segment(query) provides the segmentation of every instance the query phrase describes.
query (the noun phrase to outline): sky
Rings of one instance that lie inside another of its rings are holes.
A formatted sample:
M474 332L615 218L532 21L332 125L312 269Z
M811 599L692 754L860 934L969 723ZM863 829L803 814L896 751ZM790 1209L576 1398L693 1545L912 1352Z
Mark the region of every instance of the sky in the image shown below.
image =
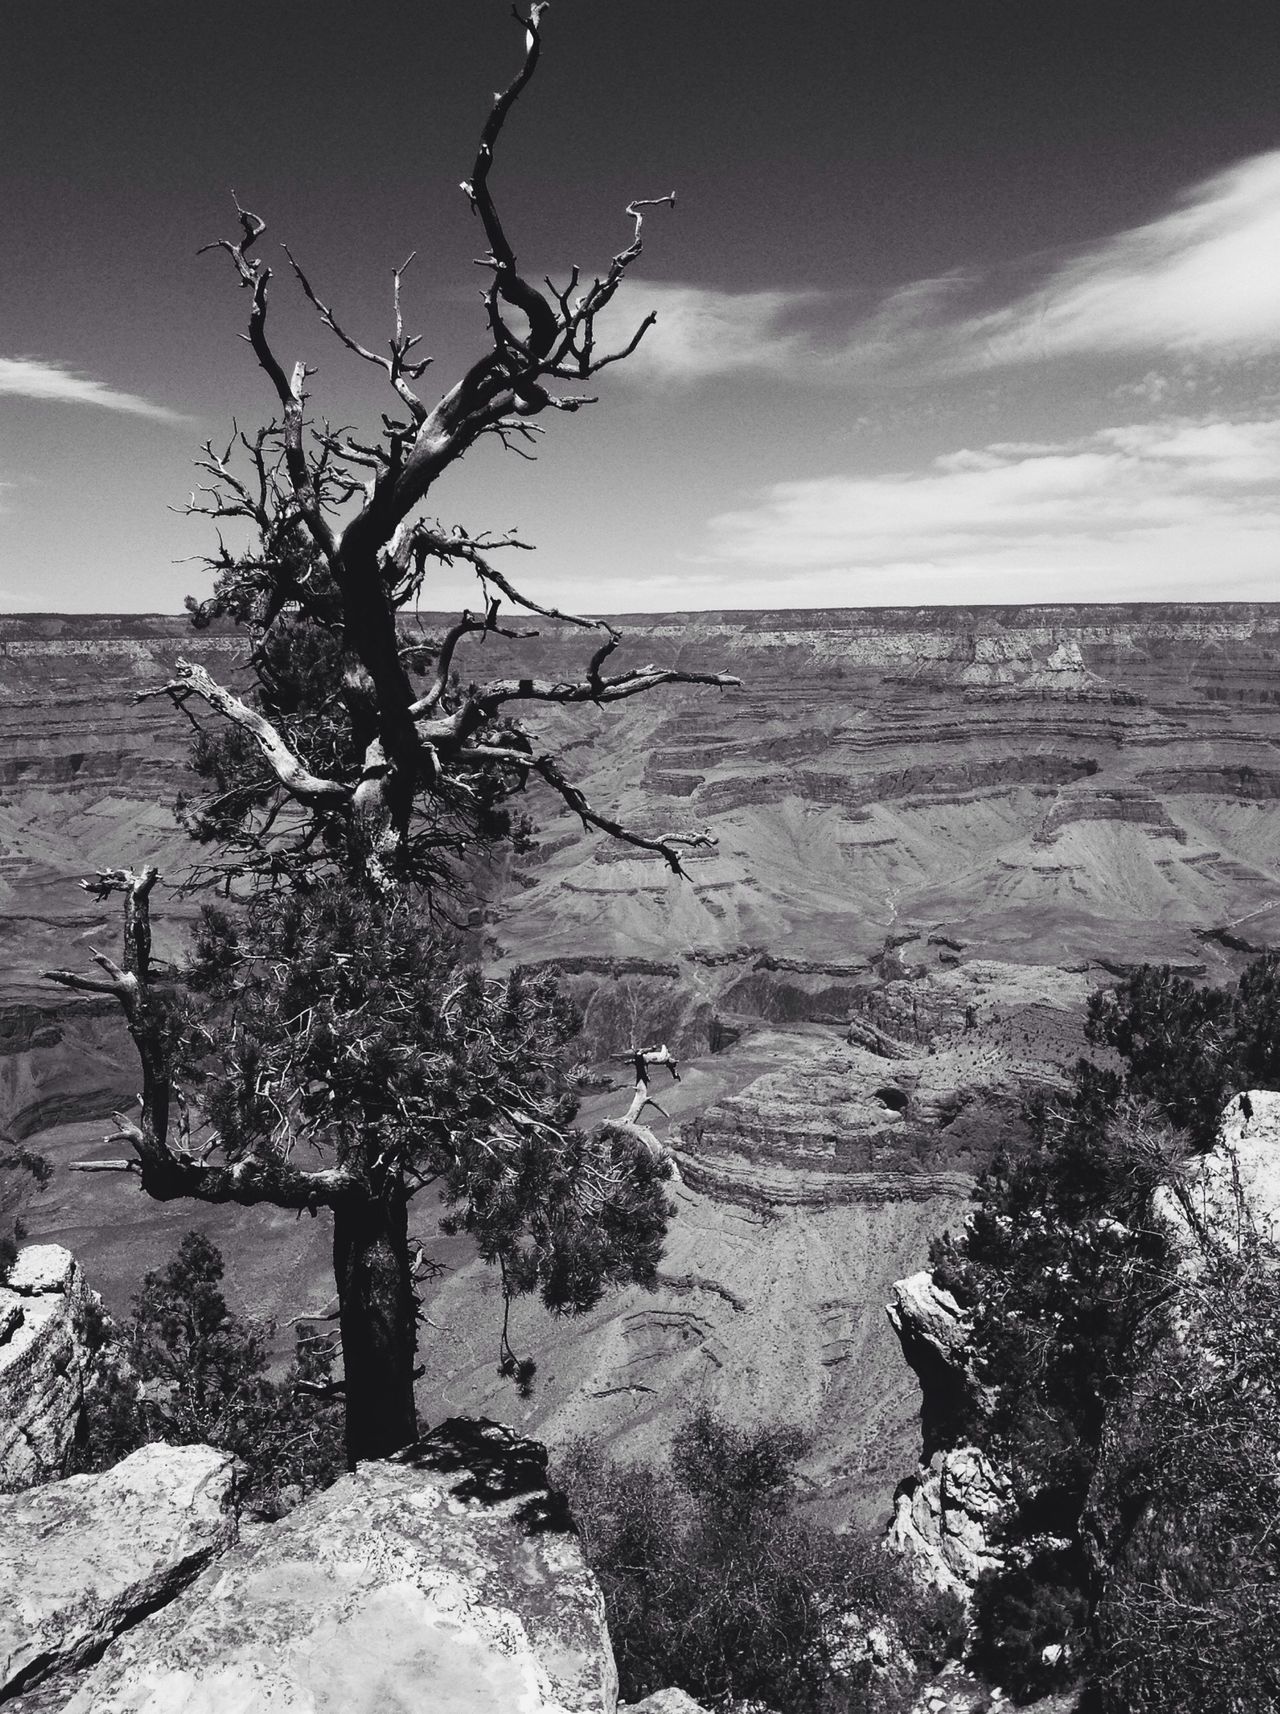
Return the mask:
M432 491L430 515L475 531L514 529L537 549L509 567L538 597L591 611L1280 598L1280 5L1228 0L555 0L544 19L544 60L504 133L491 184L520 259L533 276L599 271L630 236L627 201L677 191L675 210L656 209L612 326L621 340L650 308L659 318L634 359L601 378L597 406L549 421L534 465L482 443ZM236 231L232 192L269 222L264 250L286 241L353 333L374 345L390 334L390 271L412 251L405 312L435 361L420 385L436 398L484 347L478 229L461 190L492 95L518 67L524 42L506 0L223 0L213 9L157 0L53 0L6 16L0 91L0 610L170 612L208 589L209 525L184 514L199 445L270 416L268 387L241 335L247 306L226 255L199 247ZM370 430L394 401L308 310L285 266L272 280L272 329L282 359L306 358L315 415ZM423 595L430 608L474 599L474 588L450 573Z

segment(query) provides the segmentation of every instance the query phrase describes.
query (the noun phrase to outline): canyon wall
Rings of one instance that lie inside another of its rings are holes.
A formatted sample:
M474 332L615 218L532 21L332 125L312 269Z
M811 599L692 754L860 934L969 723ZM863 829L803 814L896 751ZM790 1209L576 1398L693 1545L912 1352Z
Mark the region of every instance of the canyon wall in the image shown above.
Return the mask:
M425 1307L423 1412L484 1409L552 1439L586 1429L633 1453L659 1445L690 1398L706 1394L742 1415L792 1413L816 1427L813 1482L841 1507L882 1509L914 1436L915 1391L882 1314L891 1281L924 1265L930 1234L962 1217L969 1183L999 1140L1016 1140L1025 1089L1062 1074L1080 1048L1080 1015L1089 989L1147 958L1223 980L1280 933L1280 605L1197 605L654 614L627 620L619 667L655 660L740 675L740 691L672 690L601 712L537 708L529 720L597 802L644 830L708 829L719 842L678 880L656 859L591 834L551 794L530 792L535 848L478 870L474 946L494 962L555 966L583 1009L582 1061L606 1077L605 1057L642 1039L668 1039L688 1068L664 1101L683 1177L660 1292L622 1294L582 1321L554 1323L522 1303L515 1333L544 1357L534 1400L522 1405L496 1374L493 1279L421 1211L420 1232L449 1269ZM0 1128L47 1149L59 1172L29 1216L34 1235L68 1238L117 1306L197 1210L149 1207L130 1183L64 1173L137 1079L110 1015L48 993L38 973L113 940L115 924L73 881L94 867L154 860L175 881L192 859L168 808L182 787L186 727L163 700L134 701L186 654L234 682L238 640L167 618L0 618L0 891L7 975L0 1029ZM230 1285L251 1309L318 1312L327 1293L324 1225L218 1211L200 1217L228 1251ZM540 620L541 637L521 647L521 673L578 677L590 652L580 631ZM497 678L517 665L510 644L492 636L459 654L462 672ZM156 909L161 954L178 949L193 903L161 892ZM617 1116L628 1095L596 1083L583 1117Z

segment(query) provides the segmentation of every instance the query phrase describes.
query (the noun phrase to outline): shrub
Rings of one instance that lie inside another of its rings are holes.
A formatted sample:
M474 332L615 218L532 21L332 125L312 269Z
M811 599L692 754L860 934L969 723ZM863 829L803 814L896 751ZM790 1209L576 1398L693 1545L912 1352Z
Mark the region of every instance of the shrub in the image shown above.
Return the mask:
M1096 1641L1089 1706L1099 1714L1157 1714L1184 1709L1201 1714L1240 1714L1280 1706L1280 1361L1280 1252L1249 1232L1239 1250L1213 1246L1197 1279L1182 1281L1178 1301L1179 1333L1155 1346L1104 1449L1088 1519L1099 1557Z
M233 1316L218 1285L225 1269L220 1251L199 1232L190 1232L167 1267L146 1274L118 1346L98 1332L99 1364L95 1383L88 1392L76 1465L80 1470L103 1470L138 1446L155 1441L210 1444L234 1453L246 1468L244 1495L248 1509L260 1516L276 1516L314 1488L326 1485L343 1469L341 1408L320 1391L299 1391L299 1387L323 1388L333 1357L327 1343L300 1335L294 1366L281 1384L268 1380L264 1330Z
M1077 1544L1064 1547L1056 1544L1038 1549L1004 1570L985 1574L976 1591L971 1614L974 1630L973 1665L1020 1699L1039 1697L1065 1687L1078 1673L1088 1616L1085 1567Z
M1090 1565L1081 1545L1080 1528L1111 1410L1124 1398L1143 1350L1160 1326L1158 1311L1169 1293L1168 1239L1150 1211L1153 1191L1166 1177L1179 1145L1163 1125L1122 1097L1116 1077L1082 1064L1071 1098L1033 1104L1030 1149L1022 1159L999 1158L979 1182L975 1214L961 1238L944 1237L932 1247L935 1274L969 1311L974 1372L983 1392L958 1432L991 1455L1010 1478L1014 1504L1003 1534L1009 1565L983 1582L973 1608L975 1662L1017 1696L1042 1695L1080 1667L1089 1608Z
M1172 1124L1186 1131L1197 1146L1207 1148L1215 1141L1220 1114L1229 1097L1241 1088L1280 1088L1280 955L1271 952L1253 961L1233 988L1199 988L1167 967L1142 966L1112 991L1095 994L1090 1001L1085 1033L1093 1043L1113 1049L1125 1061L1128 1093L1158 1105Z
M31 1180L37 1190L44 1189L52 1175L52 1167L46 1158L20 1144L0 1137L0 1284L6 1282L27 1232L19 1211L30 1188L26 1181Z
M958 1638L958 1603L917 1595L899 1567L872 1544L812 1524L797 1514L795 1465L805 1448L804 1436L789 1428L738 1429L704 1409L697 1410L677 1432L669 1469L614 1468L582 1441L560 1459L557 1474L567 1489L589 1561L602 1582L623 1695L633 1701L672 1684L707 1703L753 1698L796 1714L897 1710L908 1703L914 1660L939 1665Z
M970 1311L976 1377L987 1389L960 1430L999 1460L1014 1486L1014 1515L1005 1532L1007 1567L983 1580L973 1606L975 1664L1021 1698L1043 1694L1084 1669L1088 1706L1102 1714L1235 1713L1280 1701L1280 1547L1272 1543L1280 1493L1280 1258L1252 1235L1230 1253L1197 1226L1206 1257L1195 1281L1179 1272L1151 1203L1157 1186L1177 1182L1176 1162L1191 1146L1212 1143L1223 1105L1237 1089L1280 1084L1280 960L1271 954L1251 964L1233 990L1200 989L1166 969L1144 967L1089 1007L1088 1035L1120 1056L1122 1074L1081 1061L1069 1100L1041 1098L1031 1114L1032 1146L1021 1160L998 1159L980 1183L975 1215L961 1239L944 1238L932 1251L936 1275Z

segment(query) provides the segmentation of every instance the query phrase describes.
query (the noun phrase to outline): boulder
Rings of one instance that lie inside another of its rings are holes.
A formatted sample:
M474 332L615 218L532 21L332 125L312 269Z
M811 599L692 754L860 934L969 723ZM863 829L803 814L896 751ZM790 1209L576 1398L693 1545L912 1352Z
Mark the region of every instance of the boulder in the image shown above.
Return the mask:
M894 1515L887 1538L888 1545L907 1559L911 1572L918 1582L969 1600L982 1573L1003 1566L1003 1552L997 1544L1000 1527L1011 1507L1011 1492L1007 1480L982 1451L970 1446L935 1452L927 1463L900 1485L896 1493Z
M223 1556L172 1603L115 1641L64 1706L65 1714L239 1714L262 1707L294 1714L489 1714L615 1714L617 1683L600 1588L585 1564L563 1502L546 1489L545 1449L494 1423L456 1419L392 1461L366 1464Z
M80 1420L84 1397L93 1370L94 1348L104 1320L100 1304L71 1253L57 1244L23 1248L0 1290L0 1495L63 1476Z
M236 1464L229 1454L203 1446L148 1445L103 1474L75 1476L0 1499L0 1701L97 1655L113 1637L176 1593L236 1538Z
M638 1703L618 1705L618 1714L707 1714L707 1710L680 1688L666 1688L653 1693Z

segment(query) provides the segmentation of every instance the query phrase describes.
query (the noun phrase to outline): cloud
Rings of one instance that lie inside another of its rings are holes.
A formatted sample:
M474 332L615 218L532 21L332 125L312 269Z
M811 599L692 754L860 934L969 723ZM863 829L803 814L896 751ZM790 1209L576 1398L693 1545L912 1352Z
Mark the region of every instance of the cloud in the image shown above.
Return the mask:
M1120 599L1156 589L1192 589L1225 599L1225 588L1270 590L1280 563L1280 422L1180 418L1112 428L1063 444L996 443L946 454L921 471L799 480L774 484L754 506L714 517L709 526L716 577L777 585L773 599L817 600L848 605L877 601Z
M1279 150L1248 159L1184 192L1166 214L1052 265L1039 286L994 309L965 315L963 305L979 289L989 302L1000 281L957 271L897 287L867 314L842 304L833 293L776 290L735 293L675 283L633 283L609 323L613 337L651 307L660 318L622 372L637 381L672 382L751 371L810 384L835 384L874 377L921 380L941 373L962 374L1067 356L1118 354L1162 356L1184 364L1199 359L1245 359L1280 352L1276 283L1280 273L1280 156ZM1158 406L1173 383L1153 368L1131 390Z
M736 293L666 282L640 282L629 287L618 310L609 316L610 337L616 341L627 316L634 323L651 309L659 318L646 334L636 354L621 369L632 380L656 382L697 381L716 375L753 370L776 374L790 372L805 356L810 339L795 323L796 317L817 300L818 294L782 290Z
M1280 153L1280 149L1244 161L1185 192L1171 211L1146 224L1120 234L1058 266L1037 290L994 312L968 320L951 330L955 361L963 366L1007 364L1061 354L1155 351L1247 357L1280 351L1276 285L1280 269Z
M31 358L0 358L0 394L50 402L81 404L164 421L182 421L180 414L136 395L117 391L92 378L81 376L58 364Z

